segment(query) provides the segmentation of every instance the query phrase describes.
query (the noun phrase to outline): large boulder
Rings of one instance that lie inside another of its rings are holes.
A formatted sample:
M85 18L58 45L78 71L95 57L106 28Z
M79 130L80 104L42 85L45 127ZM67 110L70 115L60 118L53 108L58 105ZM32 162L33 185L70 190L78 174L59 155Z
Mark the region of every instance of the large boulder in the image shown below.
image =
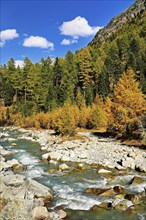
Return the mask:
M2 209L1 212L1 220L12 220L12 219L16 220L20 219L21 220L29 220L31 219L31 215L26 204L24 200L20 200L14 199L16 200L8 201L6 204Z

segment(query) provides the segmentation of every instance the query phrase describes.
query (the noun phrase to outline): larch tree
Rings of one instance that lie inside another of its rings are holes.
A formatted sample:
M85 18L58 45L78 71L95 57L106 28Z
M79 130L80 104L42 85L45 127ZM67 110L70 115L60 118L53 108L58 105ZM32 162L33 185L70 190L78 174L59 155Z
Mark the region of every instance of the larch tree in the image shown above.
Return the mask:
M117 134L126 135L133 131L128 129L134 129L134 128L137 123L141 123L142 118L143 116L146 112L146 103L145 98L141 91L139 87L139 83L135 80L134 76L135 76L134 72L132 69L128 69L126 73L123 73L123 74L118 83L115 89L113 98L112 102L111 111L113 116L109 126L111 131Z

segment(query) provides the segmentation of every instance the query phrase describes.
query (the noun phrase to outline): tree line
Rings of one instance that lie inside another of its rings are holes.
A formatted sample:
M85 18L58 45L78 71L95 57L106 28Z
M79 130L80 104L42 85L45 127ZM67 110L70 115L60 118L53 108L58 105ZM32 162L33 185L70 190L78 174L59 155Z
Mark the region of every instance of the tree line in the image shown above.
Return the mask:
M111 111L116 117L112 118L122 117L118 119L122 124L130 114L135 118L134 113L130 112L135 110L131 110L127 113L125 109L133 99L131 97L131 93L139 103L140 99L136 98L133 92L125 89L125 100L127 100L127 104L122 107L122 103L118 106L114 100L118 103L118 98L114 98L116 94L123 95L123 86L120 87L121 93L116 92L119 84L126 71L127 77L131 70L132 74L130 79L137 90L135 91L137 95L141 94L141 100L145 103L144 95L146 91L146 37L145 32L146 28L145 15L143 18L135 20L135 22L128 24L121 30L117 32L109 39L105 40L105 42L99 43L92 46L88 45L88 46L79 50L74 53L68 51L65 57L55 59L53 62L50 57L43 59L38 63L33 64L27 56L24 60L24 68L15 67L15 62L13 58L10 59L7 64L0 67L0 83L1 85L0 98L3 99L7 107L11 106L11 112L14 114L21 114L25 119L29 117L34 117L34 115L42 114L42 112L47 114L52 112L57 115L60 111L60 119L62 115L61 110L63 108L67 116L69 112L64 109L67 106L72 106L71 115L79 115L78 122L74 122L76 126L91 128L97 127L97 124L102 124L107 126L108 122L108 113ZM134 89L126 78L127 87ZM144 107L141 107L140 115L144 114ZM120 127L116 126L113 130L120 130ZM93 122L95 117L97 122ZM111 107L107 110L107 106ZM55 129L59 131L59 127ZM123 116L123 110L124 112L125 116ZM115 103L115 105L109 103ZM84 117L88 115L90 117ZM81 122L83 118L83 123Z

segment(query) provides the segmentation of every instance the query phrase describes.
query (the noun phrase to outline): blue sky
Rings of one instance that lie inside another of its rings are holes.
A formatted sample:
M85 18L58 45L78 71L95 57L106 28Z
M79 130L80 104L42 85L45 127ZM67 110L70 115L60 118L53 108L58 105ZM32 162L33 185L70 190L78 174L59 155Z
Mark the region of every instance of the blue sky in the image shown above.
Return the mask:
M1 54L0 63L2 64L7 63L10 58L12 57L20 63L27 56L34 62L39 62L42 57L46 58L49 56L53 58L65 56L66 52L70 50L74 52L82 47L85 47L93 38L95 34L101 27L106 26L113 17L119 14L130 6L135 0L72 0L53 0L16 0L1 0L0 18L1 36L0 46Z

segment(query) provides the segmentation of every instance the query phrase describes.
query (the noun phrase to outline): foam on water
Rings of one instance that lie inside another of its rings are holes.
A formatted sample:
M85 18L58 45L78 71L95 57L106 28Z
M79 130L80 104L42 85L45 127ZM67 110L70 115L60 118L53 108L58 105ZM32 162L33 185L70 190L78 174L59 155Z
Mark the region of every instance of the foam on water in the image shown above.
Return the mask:
M37 164L39 161L40 160L28 154L25 153L23 154L22 155L18 157L18 159L21 163L25 165L29 165L30 163L30 165L35 164Z

